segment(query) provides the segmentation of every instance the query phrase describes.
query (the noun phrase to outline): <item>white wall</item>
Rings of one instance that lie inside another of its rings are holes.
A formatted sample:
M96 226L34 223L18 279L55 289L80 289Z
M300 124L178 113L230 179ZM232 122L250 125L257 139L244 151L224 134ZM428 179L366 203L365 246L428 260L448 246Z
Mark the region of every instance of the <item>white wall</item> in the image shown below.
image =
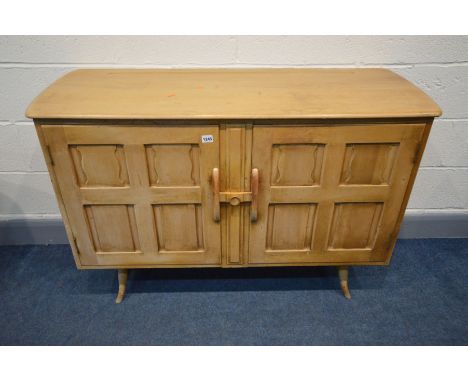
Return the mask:
M134 37L39 37L3 36L0 40L0 219L59 217L59 212L32 123L24 117L24 111L31 100L45 87L64 73L80 67L192 67L301 66L305 67L324 66L342 67L351 66L374 66L390 68L418 85L438 102L444 112L443 116L435 123L410 202L408 213L468 213L468 36L386 37L267 36L263 37L248 36Z

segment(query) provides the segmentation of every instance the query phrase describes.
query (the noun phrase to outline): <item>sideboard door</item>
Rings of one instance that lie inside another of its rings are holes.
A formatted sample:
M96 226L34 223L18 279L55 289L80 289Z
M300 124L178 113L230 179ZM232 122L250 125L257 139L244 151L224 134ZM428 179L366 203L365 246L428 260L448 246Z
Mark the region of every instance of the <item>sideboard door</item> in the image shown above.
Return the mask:
M257 221L251 223L249 255L249 264L330 263L369 263L386 261L397 234L397 224L407 188L424 130L425 124L387 124L368 125L288 126L254 126L252 158L252 168L258 168L260 176Z
M78 125L60 126L42 126L50 154L55 176L65 208L69 226L81 266L130 266L141 267L155 265L220 265L220 224L213 220L211 178L212 169L219 166L219 130L217 126L100 126Z

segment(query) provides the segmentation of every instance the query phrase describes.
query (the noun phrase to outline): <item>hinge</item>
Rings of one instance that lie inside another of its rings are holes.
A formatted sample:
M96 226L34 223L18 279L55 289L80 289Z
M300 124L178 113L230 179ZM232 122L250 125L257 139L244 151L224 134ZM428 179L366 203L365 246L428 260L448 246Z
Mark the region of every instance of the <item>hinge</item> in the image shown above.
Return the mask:
M80 253L80 251L78 246L76 237L73 235L73 239L74 245L76 249L78 256Z
M389 238L389 239L386 249L387 252L390 251L394 244L395 239L395 235L396 234L392 233Z
M423 147L421 142L419 142L416 147L415 150L414 156L412 162L414 164L416 163L421 153L422 147Z
M51 154L50 147L51 146L47 145L46 144L44 153L45 155L46 163L52 166L54 166L54 162Z

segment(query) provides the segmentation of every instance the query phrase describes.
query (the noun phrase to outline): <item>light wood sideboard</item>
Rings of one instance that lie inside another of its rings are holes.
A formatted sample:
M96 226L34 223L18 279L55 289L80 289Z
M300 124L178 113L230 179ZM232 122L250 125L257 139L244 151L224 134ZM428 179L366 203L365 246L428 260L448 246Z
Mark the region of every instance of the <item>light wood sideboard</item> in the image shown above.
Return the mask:
M76 264L78 268L114 268L119 270L119 291L116 302L121 302L124 296L128 269L162 267L231 267L309 265L337 266L343 292L349 299L348 265L388 265L434 117L441 115L439 107L417 87L390 71L382 69L235 69L161 70L87 69L74 71L57 80L33 101L25 114L33 119L47 164Z

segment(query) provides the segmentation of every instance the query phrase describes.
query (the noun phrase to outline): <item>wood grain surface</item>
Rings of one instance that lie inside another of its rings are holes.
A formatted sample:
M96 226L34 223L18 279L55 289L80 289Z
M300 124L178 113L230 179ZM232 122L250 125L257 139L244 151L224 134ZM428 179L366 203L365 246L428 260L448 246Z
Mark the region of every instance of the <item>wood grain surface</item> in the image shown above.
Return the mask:
M26 113L29 118L114 119L260 119L277 118L281 119L302 118L381 118L404 117L435 117L441 114L440 108L422 91L405 79L387 69L186 69L182 70L112 69L84 69L71 72L58 80L41 93L30 105Z

